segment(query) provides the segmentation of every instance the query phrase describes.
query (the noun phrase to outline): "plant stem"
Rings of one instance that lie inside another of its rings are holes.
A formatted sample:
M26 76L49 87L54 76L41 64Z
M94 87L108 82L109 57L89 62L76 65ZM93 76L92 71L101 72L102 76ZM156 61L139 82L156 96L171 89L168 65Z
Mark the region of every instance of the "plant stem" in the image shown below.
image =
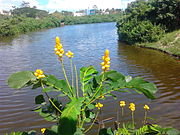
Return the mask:
M98 111L95 118L94 119L92 123L84 132L85 133L89 131L91 129L95 122L99 114L99 111Z
M61 113L63 112L54 104L54 103L46 92L45 93L49 101L56 109L58 111ZM44 86L41 80L41 85L44 90Z
M76 76L76 92L78 98L79 96L78 83L78 75L76 65L74 65L75 72Z
M132 117L133 129L135 129L135 126L134 123L135 125L134 120L134 112L132 110Z
M96 91L94 95L92 97L90 101L87 105L88 105L95 101L96 99L97 98L93 99L97 94L99 91L100 90L101 90L102 85L104 81L104 75L103 73L102 81L99 87Z
M74 87L74 73L73 70L74 72L73 67L73 62L71 58L70 59L71 70L72 78L72 87Z
M121 110L122 116L123 118L124 115L124 110L123 106Z
M82 122L80 126L80 128L82 128L84 124L86 118L85 115L85 111L82 111Z
M117 122L119 122L119 109L117 107Z
M62 66L63 73L69 88L69 89L71 93L73 97L74 95L74 94L71 87L68 79L67 76L64 65L63 61L60 61Z
M56 109L57 110L58 110L61 114L62 112L54 103L51 99L50 97L49 100L51 103Z
M147 115L147 111L145 111L144 122L144 126L146 123Z

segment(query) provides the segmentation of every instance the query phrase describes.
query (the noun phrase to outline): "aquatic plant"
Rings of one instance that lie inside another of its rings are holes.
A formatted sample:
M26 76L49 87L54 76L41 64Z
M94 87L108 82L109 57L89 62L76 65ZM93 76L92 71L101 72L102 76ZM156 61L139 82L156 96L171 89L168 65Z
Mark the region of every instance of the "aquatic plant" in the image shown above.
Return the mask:
M101 102L101 100L105 100L108 96L117 97L112 92L129 92L133 90L141 94L143 94L148 98L153 99L155 98L154 94L155 94L157 90L156 86L152 83L146 81L139 77L132 78L131 76L126 76L116 71L110 69L110 54L109 50L105 50L104 56L102 57L103 61L101 64L102 66L102 72L99 73L93 66L83 67L80 69L80 73L78 74L76 66L73 62L73 58L74 54L70 50L65 54L69 58L71 70L71 79L67 76L66 69L64 63L64 49L59 37L56 37L55 52L61 65L64 76L64 79L59 79L55 76L46 74L43 70L39 69L35 71L22 71L12 74L8 79L8 85L12 88L16 89L20 89L24 87L28 87L32 86L32 89L42 88L42 94L35 96L35 103L39 106L34 109L34 112L36 112L46 120L58 123L50 128L44 129L46 128L41 129L42 134L49 135L81 135L87 133L91 129L95 122L102 123L102 121L98 121L98 117L102 112L102 107L104 106ZM133 116L135 109L135 104L131 103L130 108L132 112L132 117L134 129L135 129L134 116ZM56 98L52 98L50 92L56 92ZM125 107L125 102L121 101L120 104L123 112L123 107ZM62 97L66 97L67 102L63 103L61 101ZM89 127L84 125L89 122ZM121 129L118 129L118 133L119 133ZM29 134L31 133L25 132L23 132ZM147 107L146 105L146 110L148 110ZM99 135L102 131L101 129Z

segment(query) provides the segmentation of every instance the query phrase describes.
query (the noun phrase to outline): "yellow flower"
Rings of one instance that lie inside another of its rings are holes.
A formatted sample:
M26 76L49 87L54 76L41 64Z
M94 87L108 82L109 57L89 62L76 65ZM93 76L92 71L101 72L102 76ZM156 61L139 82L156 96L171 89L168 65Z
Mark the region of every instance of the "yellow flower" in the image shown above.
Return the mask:
M102 65L102 69L104 72L109 70L110 66L110 62L109 51L110 50L106 49L103 57L102 56L103 62L100 64Z
M54 50L56 55L58 55L61 59L63 57L64 51L63 46L60 42L60 41L59 37L56 37L56 42L55 49Z
M102 105L104 104L98 103L94 106L97 107L99 109L104 106Z
M129 108L131 111L135 111L135 104L134 103L130 103Z
M70 58L75 57L73 55L75 54L70 51L69 50L66 54L66 56L68 56Z
M144 109L147 110L149 110L150 109L148 105L144 105Z
M44 73L41 69L37 69L34 74L37 78L38 79L44 78L46 76L42 73Z
M60 43L60 38L58 37L56 37L56 43Z
M120 106L123 107L126 105L125 102L126 101L120 101Z
M102 94L99 98L103 99L105 96L103 95Z
M42 134L44 134L46 129L47 128L42 128L41 130Z
M135 104L134 103L130 103L130 106L135 107Z

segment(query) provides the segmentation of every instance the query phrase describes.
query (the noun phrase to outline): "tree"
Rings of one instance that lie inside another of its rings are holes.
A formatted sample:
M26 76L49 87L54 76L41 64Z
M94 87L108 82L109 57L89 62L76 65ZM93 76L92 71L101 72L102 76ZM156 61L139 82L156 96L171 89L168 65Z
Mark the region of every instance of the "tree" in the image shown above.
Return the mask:
M21 8L26 7L30 7L30 3L28 2L22 1L21 5L20 6Z

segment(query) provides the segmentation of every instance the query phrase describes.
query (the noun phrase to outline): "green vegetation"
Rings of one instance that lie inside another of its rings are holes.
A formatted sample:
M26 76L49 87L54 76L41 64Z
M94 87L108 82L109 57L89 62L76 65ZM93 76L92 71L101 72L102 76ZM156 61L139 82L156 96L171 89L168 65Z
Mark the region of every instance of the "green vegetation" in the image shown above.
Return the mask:
M176 30L176 31L165 34L159 41L150 43L145 43L138 44L136 45L146 47L158 49L166 52L170 54L173 54L175 56L180 56L180 30Z
M120 28L119 35L120 40L123 41L128 42L130 44L140 43L149 42L158 41L163 35L165 33L163 29L158 25L157 26L153 25L150 21L141 21L131 20L127 22L123 22L123 28Z
M63 21L65 25L81 24L97 23L106 22L114 22L122 15L118 14L110 14L108 15L94 15L82 16L78 17L74 16L68 16L63 18L62 21L62 23Z
M13 7L14 9L10 11L12 16L8 15L1 15L0 13L0 37L2 37L15 36L19 34L46 28L58 27L61 25L83 24L90 23L110 22L116 21L120 16L121 10L116 9L106 10L111 14L106 15L100 14L104 11L98 10L96 10L96 15L81 16L77 17L78 16L73 16L72 12L65 11L59 12L57 11L51 14L50 15L47 11L43 10L36 9L36 7L31 8L28 2L23 1L20 7Z
M41 29L47 28L56 27L60 26L60 23L58 19L53 17L46 17L42 19L38 19L23 17L10 17L4 20L0 23L0 37L10 36L14 36L19 34L24 33Z
M42 134L47 135L84 135L91 129L95 122L97 122L101 125L105 123L101 118L102 113L103 101L110 97L117 99L114 92L127 92L131 93L134 91L140 94L144 94L147 98L151 99L155 98L154 94L158 91L154 84L144 80L143 78L139 77L124 76L124 75L116 71L109 69L110 65L109 50L106 50L103 57L102 67L102 71L100 74L93 66L83 67L80 69L79 76L76 67L72 59L74 55L70 50L65 54L68 56L70 64L71 74L70 79L67 75L63 57L64 53L63 45L60 43L60 39L56 37L55 53L58 57L59 62L60 62L65 79L59 79L52 75L45 74L41 69L37 69L35 72L31 71L22 71L12 74L8 79L8 85L12 88L16 89L20 89L24 87L28 87L32 86L32 89L40 88L42 89L41 94L35 97L35 102L37 106L34 110L47 121L56 122L57 124L48 129L44 128L41 129ZM179 131L172 128L161 128L160 126L147 122L147 113L149 109L150 109L148 105L144 105L145 115L144 120L144 124L141 128L137 129L136 128L134 117L134 112L136 109L134 103L130 103L129 108L132 114L132 123L124 123L122 128L119 126L118 113L117 114L117 127L115 131L109 128L107 129L103 126L98 130L100 135L142 135L149 134L158 135L162 134L173 135L178 135ZM34 130L29 132L17 132L18 135L35 135L36 133ZM122 114L123 117L123 109L126 105L125 101L120 101L120 105ZM62 103L61 99L65 97L68 99L67 102ZM57 93L55 97L51 97L51 92L55 92ZM12 134L16 134L16 133L10 133ZM88 126L86 125L88 122Z
M165 38L161 38L164 36L165 32L167 33L171 32L180 28L180 1L178 0L147 0L149 1L141 0L135 0L137 1L131 3L126 10L122 18L120 18L117 24L118 30L119 40L122 41L126 42L129 44L139 44L145 46L150 46L145 44L150 43L155 44L150 47L152 47L157 48L168 52L172 54L179 54L179 49L171 49L173 48L177 48L179 47L177 41L178 43L179 37L178 39L179 34L176 34L178 36L174 38L171 40L175 40L175 44L173 41L169 40L170 42L169 43L167 39L171 38L173 34L166 34ZM164 44L166 44L166 47L164 47ZM178 33L179 31L174 32ZM153 43L153 42L157 42L158 43ZM173 42L172 46L171 42ZM159 43L161 44L156 44Z

